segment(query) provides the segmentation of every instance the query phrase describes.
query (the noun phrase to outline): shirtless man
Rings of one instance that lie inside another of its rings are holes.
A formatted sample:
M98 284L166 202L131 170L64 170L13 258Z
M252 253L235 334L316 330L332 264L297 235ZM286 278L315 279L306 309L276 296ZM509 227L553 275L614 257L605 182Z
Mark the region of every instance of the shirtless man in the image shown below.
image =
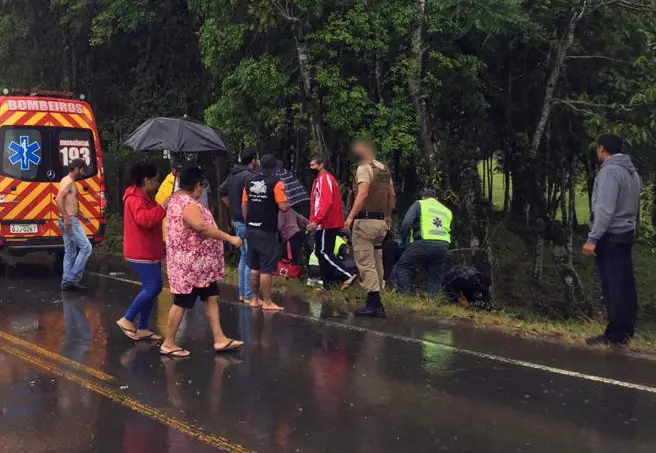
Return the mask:
M63 277L61 287L63 291L85 290L81 283L85 267L92 250L92 246L83 229L79 217L79 205L76 181L84 177L87 166L83 159L74 159L69 164L69 174L62 179L56 201L60 214L58 224L63 236L65 251L63 265Z

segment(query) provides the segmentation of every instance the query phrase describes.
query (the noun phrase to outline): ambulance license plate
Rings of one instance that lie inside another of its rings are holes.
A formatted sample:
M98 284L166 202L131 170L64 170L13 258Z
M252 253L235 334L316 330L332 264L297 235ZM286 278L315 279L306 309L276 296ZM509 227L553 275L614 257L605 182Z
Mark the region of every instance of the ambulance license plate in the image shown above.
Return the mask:
M10 234L36 234L38 231L38 226L35 224L10 224Z

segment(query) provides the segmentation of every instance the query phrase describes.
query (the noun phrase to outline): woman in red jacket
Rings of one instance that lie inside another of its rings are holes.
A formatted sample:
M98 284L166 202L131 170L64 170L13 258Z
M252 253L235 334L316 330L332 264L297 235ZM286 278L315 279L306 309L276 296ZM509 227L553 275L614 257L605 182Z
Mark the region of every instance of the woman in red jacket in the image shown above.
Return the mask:
M165 248L162 231L162 221L166 215L165 207L155 202L154 197L159 186L158 173L157 168L151 163L138 163L133 166L130 173L133 184L125 192L123 197L124 207L124 256L130 265L138 274L142 282L142 290L133 301L127 312L117 323L125 335L132 340L161 340L161 337L148 329L150 314L154 303L163 287L161 268ZM135 319L139 316L138 326L135 326Z

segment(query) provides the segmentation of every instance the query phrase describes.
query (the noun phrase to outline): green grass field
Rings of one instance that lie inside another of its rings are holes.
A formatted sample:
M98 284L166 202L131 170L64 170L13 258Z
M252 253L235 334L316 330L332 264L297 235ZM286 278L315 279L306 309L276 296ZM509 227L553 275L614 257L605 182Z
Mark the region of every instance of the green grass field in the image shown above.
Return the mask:
M492 162L493 167L492 190L492 200L490 200L495 208L501 210L503 207L505 188L503 173L498 168L498 163L494 159ZM579 187L577 191L576 204L576 211L579 224L585 224L589 223L590 213L587 193L583 187ZM485 169L485 164L481 161L478 167L479 172L483 185L483 193L487 196L489 190L486 184L487 178L484 177Z

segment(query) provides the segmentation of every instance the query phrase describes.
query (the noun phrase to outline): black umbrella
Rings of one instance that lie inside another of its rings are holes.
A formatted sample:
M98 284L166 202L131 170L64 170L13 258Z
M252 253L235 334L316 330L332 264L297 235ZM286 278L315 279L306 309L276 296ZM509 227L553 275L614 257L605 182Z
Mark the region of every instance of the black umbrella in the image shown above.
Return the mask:
M221 132L197 120L185 117L181 118L157 117L148 120L141 125L125 140L124 145L138 151L151 151L164 150L172 152L187 153L209 152L224 153L228 150Z

